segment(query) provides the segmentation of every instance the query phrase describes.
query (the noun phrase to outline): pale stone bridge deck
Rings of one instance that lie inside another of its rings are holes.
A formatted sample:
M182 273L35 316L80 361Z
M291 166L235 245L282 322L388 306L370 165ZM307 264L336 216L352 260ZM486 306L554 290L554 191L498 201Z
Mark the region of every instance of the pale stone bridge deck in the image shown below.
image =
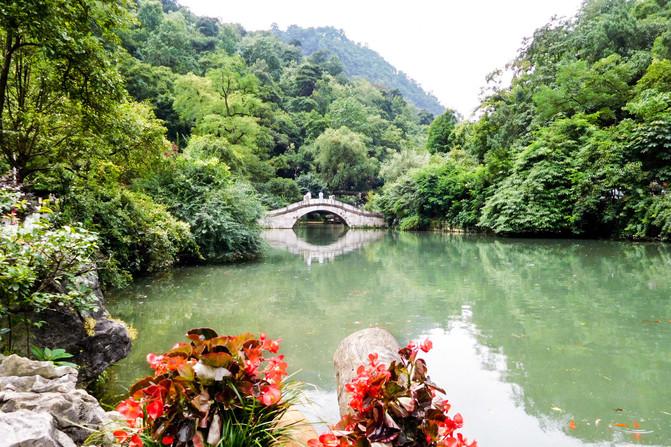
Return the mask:
M289 205L285 207L267 212L265 216L260 219L259 223L261 227L270 229L293 228L297 221L306 214L313 212L327 212L336 215L342 219L349 228L380 228L385 227L385 222L382 214L364 211L351 205L338 201L331 195L328 199L320 198L312 199L308 193L303 200Z

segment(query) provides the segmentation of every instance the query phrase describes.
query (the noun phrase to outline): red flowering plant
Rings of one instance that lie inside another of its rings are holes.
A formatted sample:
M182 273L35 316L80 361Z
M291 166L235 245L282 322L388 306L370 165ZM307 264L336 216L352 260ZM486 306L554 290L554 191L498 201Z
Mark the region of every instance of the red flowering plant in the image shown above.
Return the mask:
M462 416L458 413L448 416L451 406L444 397L445 391L429 380L426 362L418 356L419 349L427 353L432 347L431 340L426 340L417 346L413 341L399 351L399 360L392 361L389 366L379 363L377 354L369 354L369 363L358 368L356 377L345 387L350 396L349 406L353 413L344 416L333 428L332 432L324 434L308 443L308 447L369 447L374 444L398 447L478 447L475 441L468 443L461 433L456 433L463 425Z
M282 355L267 356L278 353L280 340L271 340L263 334L258 338L248 333L236 336L219 336L212 328L191 329L186 335L191 341L179 343L162 355L149 354L146 359L155 373L139 381L130 388L130 397L118 404L116 410L125 417L127 428L113 432L118 444L129 447L154 446L192 447L250 445L269 445L281 438L287 431L275 424L288 408L289 401L283 393L287 367Z

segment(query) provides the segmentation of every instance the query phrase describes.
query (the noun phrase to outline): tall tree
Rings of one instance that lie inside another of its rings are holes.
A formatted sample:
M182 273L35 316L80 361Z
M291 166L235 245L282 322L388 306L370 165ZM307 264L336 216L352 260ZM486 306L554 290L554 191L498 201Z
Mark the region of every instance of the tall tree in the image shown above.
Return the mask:
M315 159L320 173L332 190L347 191L366 191L374 185L378 168L377 163L367 155L367 151L362 136L345 127L337 129L328 129L316 139L314 144L316 152Z
M65 154L74 155L99 133L97 126L99 116L104 114L118 101L124 97L123 84L109 56L108 50L115 47L117 40L115 32L126 25L128 14L125 1L110 0L90 1L47 0L7 0L0 5L0 44L2 48L2 58L0 64L0 150L5 163L12 169L19 182L35 172L49 169L51 164Z
M445 113L437 117L430 125L429 130L427 144L427 149L432 153L447 153L452 148L455 138L454 131L458 120L455 112L448 110Z

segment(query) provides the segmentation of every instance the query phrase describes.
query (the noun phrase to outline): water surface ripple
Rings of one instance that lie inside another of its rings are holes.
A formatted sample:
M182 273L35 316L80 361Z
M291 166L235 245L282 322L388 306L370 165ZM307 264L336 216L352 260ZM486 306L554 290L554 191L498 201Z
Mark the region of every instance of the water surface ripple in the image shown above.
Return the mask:
M143 360L147 352L166 350L191 327L210 326L223 333L264 332L284 339L282 350L299 379L311 384L308 394L314 403L307 412L331 424L338 417L331 356L340 340L353 331L370 326L386 327L402 342L431 336L435 348L427 357L432 378L447 389L448 398L466 419L466 434L485 446L671 445L671 251L667 245L600 241L503 239L473 236L369 232L324 226L267 232L268 250L262 261L248 264L183 268L142 280L110 297L110 311L140 331L130 356L113 369L116 389L149 372ZM646 434L631 433L634 423ZM576 429L569 429L569 420L575 420Z

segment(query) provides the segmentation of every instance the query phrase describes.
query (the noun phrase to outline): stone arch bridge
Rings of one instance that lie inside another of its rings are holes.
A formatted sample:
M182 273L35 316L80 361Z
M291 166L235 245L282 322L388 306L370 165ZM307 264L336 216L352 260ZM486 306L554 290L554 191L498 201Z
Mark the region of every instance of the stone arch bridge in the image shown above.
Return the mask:
M386 226L382 214L364 211L351 205L336 200L334 196L327 198L312 198L307 193L303 200L289 205L285 207L267 212L265 216L260 219L259 223L261 227L271 229L284 229L293 228L297 221L302 217L311 212L326 212L331 213L341 218L349 228L380 228Z

